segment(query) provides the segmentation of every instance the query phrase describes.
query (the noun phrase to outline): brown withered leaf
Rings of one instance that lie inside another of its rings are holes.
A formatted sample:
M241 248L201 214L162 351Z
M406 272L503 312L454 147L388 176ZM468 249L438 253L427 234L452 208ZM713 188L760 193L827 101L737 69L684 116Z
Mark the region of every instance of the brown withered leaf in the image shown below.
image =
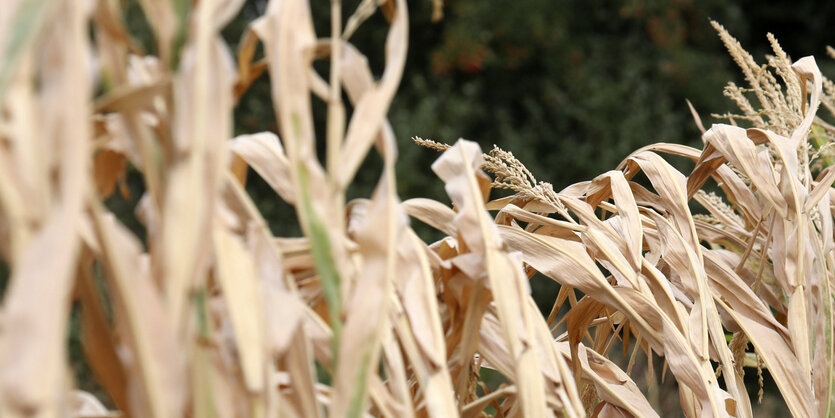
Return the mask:
M97 190L102 198L106 198L112 195L118 182L124 178L126 166L126 158L122 154L109 150L103 150L96 155L93 164L95 181Z

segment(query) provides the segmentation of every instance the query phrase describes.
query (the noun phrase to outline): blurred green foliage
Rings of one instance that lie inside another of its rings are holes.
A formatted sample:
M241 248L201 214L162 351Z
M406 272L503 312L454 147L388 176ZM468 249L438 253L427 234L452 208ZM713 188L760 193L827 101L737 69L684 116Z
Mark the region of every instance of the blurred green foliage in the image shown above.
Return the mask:
M410 2L410 40L406 71L388 116L399 141L398 190L402 199L421 196L447 201L442 185L429 168L437 153L415 146L409 138L417 136L450 143L462 137L479 142L486 152L494 144L513 152L541 180L551 182L557 190L577 181L586 180L613 168L634 149L660 140L698 146L701 140L685 101L689 98L708 127L714 121L709 114L732 110L734 105L721 94L726 81L742 79L708 21L713 18L727 27L759 61L770 51L764 34L771 30L793 57L815 54L825 74L834 66L824 55L828 24L835 15L835 5L804 2L764 4L750 0L729 3L721 0L656 0L590 1L518 0L511 3L495 0L447 0L442 21L431 23L432 3L427 0ZM270 97L269 76L265 73L242 98L235 111L236 134L278 130ZM277 235L292 236L300 234L293 208L281 200L252 172L247 188ZM385 19L378 12L350 38L368 57L371 68L379 75L384 66ZM247 0L238 15L222 33L234 51L248 24L266 11L267 0ZM145 18L136 0L125 0L126 22L133 36L152 54L156 49ZM381 171L380 159L372 153L349 191L349 197L369 197ZM329 36L329 1L312 1L314 23L320 36ZM325 105L314 99L314 108L324 154ZM361 0L345 0L343 8L345 20ZM140 197L134 193L130 202L118 206L121 214ZM129 181L132 189L143 189L139 176ZM327 62L315 67L327 75ZM438 236L419 229L424 237Z
M740 81L740 76L708 21L713 18L726 26L759 60L769 51L765 35L770 29L793 56L813 54L823 58L826 41L826 23L835 10L832 6L804 4L766 5L748 0L731 4L721 0L629 1L561 1L545 0L491 1L457 0L446 2L443 21L431 23L431 1L410 2L410 40L407 69L389 114L399 142L398 190L402 199L421 196L446 201L442 186L429 168L437 153L415 146L410 139L413 135L450 143L462 137L479 142L486 152L494 144L513 152L541 180L552 182L557 190L577 181L586 180L614 167L631 151L659 140L699 146L700 137L684 100L690 99L707 126L714 121L709 114L730 111L734 105L722 96L722 89L729 80ZM238 133L277 130L265 74L242 99L235 113ZM277 235L299 234L293 211L257 179L248 187ZM371 68L379 74L384 66L383 43L388 26L378 13L350 39L368 56ZM238 17L223 33L234 48L248 21L264 12L265 0L248 0ZM379 177L380 161L371 156L349 192L350 197L368 196ZM314 18L319 35L328 37L328 1L313 2ZM315 101L319 125L324 133L324 104ZM345 0L343 10L346 18L360 0ZM824 71L832 65L824 57ZM326 64L316 69L327 71Z

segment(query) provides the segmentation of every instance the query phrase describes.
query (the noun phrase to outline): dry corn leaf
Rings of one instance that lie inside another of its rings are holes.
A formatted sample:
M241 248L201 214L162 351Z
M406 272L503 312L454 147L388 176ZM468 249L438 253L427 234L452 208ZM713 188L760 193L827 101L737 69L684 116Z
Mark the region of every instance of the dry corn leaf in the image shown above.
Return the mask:
M363 160L377 133L383 126L384 118L402 76L406 58L408 34L408 10L405 0L397 0L395 13L386 42L386 65L381 79L376 87L366 92L356 100L356 104L352 118L348 126L343 146L344 152L341 156L340 167L338 178L343 188L352 181L360 164Z
M2 413L12 415L28 413L57 415L62 408L61 399L67 383L65 364L65 338L74 274L81 243L75 226L80 222L87 186L85 175L89 165L86 142L92 131L87 119L90 103L91 88L88 77L87 59L89 52L85 31L89 8L76 6L68 1L55 6L60 15L45 35L44 45L50 64L37 73L30 72L20 74L25 83L34 83L37 75L40 83L38 100L46 105L41 109L42 123L51 136L23 138L17 140L38 143L45 148L56 147L55 160L41 165L39 170L54 170L55 202L40 221L40 228L32 228L28 242L17 242L11 264L13 269L4 301L2 322L3 332L0 342L0 384L2 388ZM3 200L11 198L3 186ZM27 28L13 27L18 32ZM51 256L44 261L45 253ZM20 13L31 11L20 9Z
M288 203L295 204L295 195L291 178L289 163L279 140L277 136L269 131L256 134L244 135L234 138L230 146L231 151L242 158L251 167Z
M108 282L112 290L112 297L116 306L116 320L131 354L125 365L129 378L129 398L131 402L131 415L159 417L170 417L182 415L185 399L185 354L179 346L161 296L151 280L149 268L142 260L143 256L139 244L133 236L109 214L102 214L100 208L93 207L92 212L98 243L97 247L101 249L100 257L106 268Z
M178 328L183 326L189 291L201 285L208 270L211 242L202 238L205 231L211 230L216 192L220 187L226 165L226 143L232 132L232 118L234 75L232 58L220 36L218 16L214 15L214 1L197 4L192 17L193 31L183 49L178 72L174 79L174 114L172 138L172 154L168 160L167 176L161 209L161 244L156 254L161 258L159 269L164 279L167 303ZM158 28L158 37L163 30ZM156 4L162 8L166 5Z
M85 250L79 263L77 283L77 290L81 306L81 336L85 357L92 371L117 408L124 411L128 410L129 404L127 396L127 376L116 351L116 340L110 328L106 314L96 290L91 272L93 257Z
M223 225L216 224L213 230L213 238L216 260L216 276L219 280L235 335L235 341L247 389L255 395L261 394L265 380L263 367L265 350L263 309L260 304L254 261L248 250L238 237L229 232Z

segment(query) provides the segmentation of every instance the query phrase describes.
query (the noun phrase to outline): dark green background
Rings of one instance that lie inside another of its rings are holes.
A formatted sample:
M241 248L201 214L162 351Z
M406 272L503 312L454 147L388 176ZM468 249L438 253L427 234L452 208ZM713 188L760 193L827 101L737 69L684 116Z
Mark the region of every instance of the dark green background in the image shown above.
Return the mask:
M409 138L416 136L451 143L461 137L479 142L486 152L494 144L512 152L541 180L551 182L556 190L614 168L629 152L649 143L664 141L699 146L700 137L684 100L689 99L700 113L706 126L716 121L709 114L736 110L721 92L727 81L743 81L708 20L714 19L726 26L761 63L769 49L765 34L771 30L793 58L815 54L825 74L834 64L824 53L829 37L828 25L835 11L830 3L794 2L767 4L751 1L728 4L724 1L571 1L537 0L498 1L448 0L441 23L431 23L431 1L410 1L410 41L406 72L390 111L390 120L399 140L398 190L402 199L421 196L447 201L443 188L429 168L437 153L415 146ZM242 100L236 112L236 134L278 129L269 100L268 76L263 76ZM299 234L293 214L256 178L249 187L277 235ZM384 63L383 47L387 26L379 13L356 32L352 40L367 54L373 70L380 74ZM380 174L379 158L371 153L348 197L368 196ZM262 0L248 1L237 20L223 33L234 48L246 23L263 11ZM320 36L329 36L327 1L313 1L314 16ZM320 134L324 132L325 105L314 99ZM345 1L345 18L353 11L358 0ZM326 63L316 68L327 72Z

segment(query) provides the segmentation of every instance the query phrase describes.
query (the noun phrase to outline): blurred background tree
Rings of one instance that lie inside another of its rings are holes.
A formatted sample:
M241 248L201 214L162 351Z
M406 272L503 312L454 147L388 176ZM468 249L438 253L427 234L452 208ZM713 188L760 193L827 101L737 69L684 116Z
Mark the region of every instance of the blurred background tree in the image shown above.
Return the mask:
M701 139L685 102L689 98L708 127L711 113L722 113L734 107L721 93L725 83L742 79L708 21L713 18L727 27L758 60L769 50L765 35L769 30L777 36L786 51L795 57L816 54L826 74L833 64L824 56L827 39L826 25L835 11L831 5L787 1L783 5L748 1L730 3L720 0L674 0L578 1L522 0L513 1L453 0L445 3L443 20L433 24L431 1L410 2L410 42L406 73L389 114L399 142L398 190L402 199L420 196L445 199L442 187L429 169L436 153L415 146L409 138L417 136L450 143L461 137L479 142L486 151L495 144L516 154L539 179L551 182L557 189L612 169L630 152L646 144L662 141L699 145ZM238 133L277 130L269 98L268 75L264 75L242 99L235 114ZM249 187L277 234L296 234L291 208L278 201L264 183L253 177ZM381 38L385 36L385 20L377 13L372 24L363 26L351 40L368 55L371 67L379 73L383 66L383 50L368 50L367 45L382 45ZM241 13L224 34L234 48L248 22L265 10L267 0L248 0ZM379 174L379 162L370 160L359 174L360 186L353 191L356 196L368 196ZM313 2L318 33L327 37L328 1ZM345 0L345 19L360 0Z

